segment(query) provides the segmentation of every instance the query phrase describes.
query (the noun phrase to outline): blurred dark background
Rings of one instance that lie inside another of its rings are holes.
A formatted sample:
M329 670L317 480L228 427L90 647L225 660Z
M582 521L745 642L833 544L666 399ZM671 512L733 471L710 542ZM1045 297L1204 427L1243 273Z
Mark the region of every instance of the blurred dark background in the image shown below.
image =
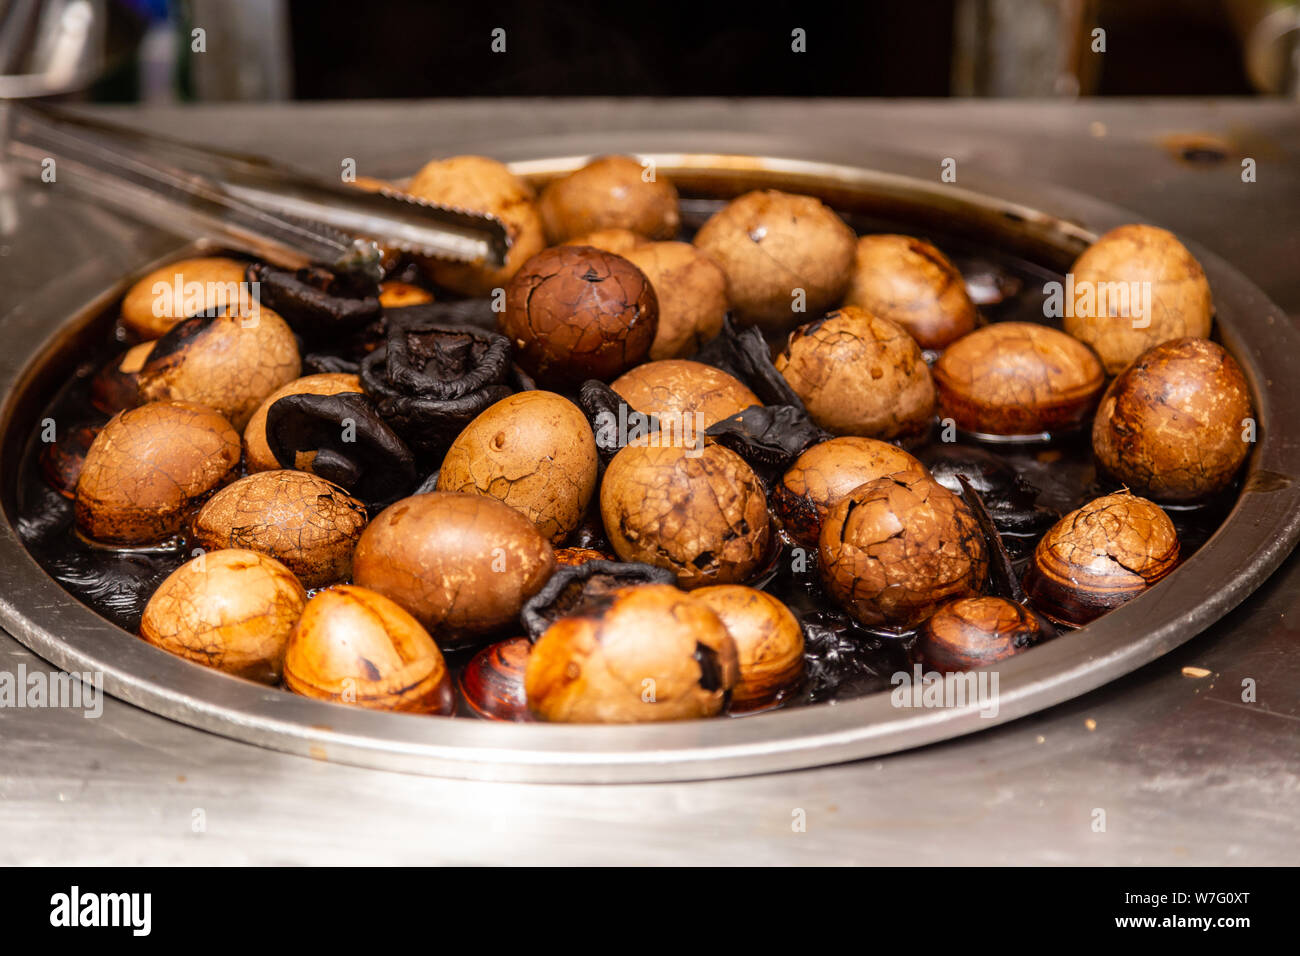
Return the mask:
M0 0L0 96L74 92L80 98L117 101L331 99L485 96L917 96L1068 97L1082 95L1297 95L1300 66L1300 8L1294 0L920 0L816 6L804 3L709 4L659 0L649 3L497 1L493 3L338 0Z

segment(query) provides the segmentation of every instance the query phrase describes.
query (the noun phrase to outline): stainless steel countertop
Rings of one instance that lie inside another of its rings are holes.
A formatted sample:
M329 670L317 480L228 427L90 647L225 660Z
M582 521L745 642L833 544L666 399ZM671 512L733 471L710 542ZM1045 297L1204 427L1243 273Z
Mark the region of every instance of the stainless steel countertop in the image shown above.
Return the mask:
M274 753L195 731L109 699L99 720L69 710L0 708L0 862L81 863L893 863L1294 863L1300 856L1300 560L1293 556L1263 588L1219 625L1137 673L1053 710L959 740L877 760L792 773L701 783L594 787L472 783L363 770ZM1232 261L1293 316L1300 315L1300 115L1295 105L1250 101L1132 101L1087 103L694 101L503 101L102 111L159 131L269 153L330 174L349 156L364 175L400 175L462 143L557 132L652 129L794 138L843 156L879 150L958 160L958 169L1060 184L1110 200L1195 239ZM13 175L0 169L0 312L8 312L88 254L139 258L139 247L166 248L161 236L70 207L32 187L5 190ZM1173 158L1168 137L1196 133L1221 138L1229 156L1220 164L1190 164ZM0 638L0 672L48 667L6 635ZM1257 159L1258 182L1240 182L1242 156ZM1258 683L1256 703L1240 700L1246 677ZM1200 679L1182 675L1184 665L1211 671ZM1106 830L1095 831L1096 809L1105 811ZM791 828L801 809L807 830Z

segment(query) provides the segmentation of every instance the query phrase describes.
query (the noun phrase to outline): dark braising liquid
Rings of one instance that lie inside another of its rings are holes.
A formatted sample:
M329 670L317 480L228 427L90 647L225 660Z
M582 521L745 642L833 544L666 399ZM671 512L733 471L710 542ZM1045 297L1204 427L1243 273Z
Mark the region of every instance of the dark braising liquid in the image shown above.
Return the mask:
M74 529L73 504L46 483L39 462L45 446L38 434L33 436L22 462L17 499L19 536L34 557L70 594L128 632L136 633L146 603L161 581L190 557L191 547L182 537L157 548L130 550L105 549L88 544ZM780 704L787 707L856 697L890 689L890 674L908 668L912 635L871 632L848 619L815 584L815 555L801 555L787 546L767 573L765 588L785 602L803 622L807 643L807 674L803 685ZM982 444L959 435L956 443L941 443L937 427L928 442L908 449L927 463L933 455L944 459L943 472L963 471L960 460L966 449L990 452L1038 490L1037 504L1062 514L1118 487L1097 477L1087 432L1059 436L1049 443L1032 445ZM923 236L948 254L983 300L1002 300L979 306L982 319L991 322L1016 320L1060 325L1043 316L1044 282L1064 280L1062 275L1001 251L931 231ZM55 421L59 436L82 423L100 425L107 419L90 404L89 387L93 373L122 349L121 344L106 338L102 353L91 357L49 402L43 417ZM1196 508L1166 509L1178 530L1183 558L1195 552L1216 530L1237 498L1237 485ZM691 198L682 204L685 240L722 202ZM1036 536L1002 535L1019 573L1031 556ZM905 225L844 216L857 232L916 232ZM473 655L473 650L447 654L454 678ZM518 628L494 640L516 636Z

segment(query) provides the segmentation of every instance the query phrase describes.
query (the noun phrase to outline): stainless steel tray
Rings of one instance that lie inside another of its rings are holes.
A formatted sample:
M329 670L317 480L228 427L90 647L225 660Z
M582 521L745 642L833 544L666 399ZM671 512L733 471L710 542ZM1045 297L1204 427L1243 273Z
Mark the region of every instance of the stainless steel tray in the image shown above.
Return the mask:
M108 693L188 725L264 746L350 764L428 774L500 780L613 782L711 778L799 768L887 753L985 729L1074 697L1135 669L1184 642L1237 605L1272 572L1300 538L1300 386L1290 366L1300 351L1300 334L1263 293L1221 259L1193 245L1214 289L1219 337L1247 372L1262 425L1240 498L1217 533L1176 572L1149 592L1084 629L999 664L998 716L982 717L977 704L945 709L896 709L887 694L742 718L632 726L521 725L379 713L319 702L223 675L166 654L113 626L63 591L28 555L11 527L18 459L45 401L78 362L78 342L89 341L92 321L129 283L102 263L83 267L0 320L5 349L0 356L0 479L6 521L0 523L0 623L33 651L67 670L102 672ZM646 150L663 136L621 135L519 143L489 153L516 161L516 171L539 180L577 168L594 150L638 152L681 186L725 196L765 185L818 195L837 206L976 237L1062 270L1095 235L1137 216L1067 191L963 178L960 186L904 175L900 165L873 162L874 170L798 159ZM140 260L138 273L155 264Z

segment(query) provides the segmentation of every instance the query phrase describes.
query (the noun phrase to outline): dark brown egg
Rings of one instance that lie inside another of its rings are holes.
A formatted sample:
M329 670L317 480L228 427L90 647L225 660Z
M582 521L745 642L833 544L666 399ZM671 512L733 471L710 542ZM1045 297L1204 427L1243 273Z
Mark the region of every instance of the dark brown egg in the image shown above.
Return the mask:
M40 456L40 467L46 482L64 497L70 499L75 497L76 487L87 454L101 426L90 423L80 423L55 436L55 440L45 445Z
M138 376L155 344L150 341L138 344L106 365L96 374L91 383L91 403L99 411L111 415L140 404Z
M1080 427L1091 414L1105 381L1101 363L1089 348L1063 332L1035 323L1003 322L983 327L948 346L935 364L933 374L938 391L940 414L968 432L999 436L1027 436L1056 433Z
M336 373L319 373L298 378L277 389L264 399L252 415L244 432L244 451L246 468L251 472L273 470L281 467L270 447L266 432L266 422L270 407L283 397L299 394L322 395L362 392L360 380L356 374ZM311 471L311 463L315 456L314 451L298 454L294 467L303 471Z
M1238 363L1219 345L1204 339L1187 338L1167 342L1146 351L1114 380L1102 399L1093 426L1093 447L1100 465L1135 492L1159 501L1191 502L1221 490L1231 483L1248 454L1255 431L1250 390Z
M957 599L942 606L922 625L915 647L916 654L924 665L942 672L962 672L1002 661L1053 635L1051 625L1032 610L1000 597L980 596Z
M631 444L620 450L610 462L601 485L600 510L608 538L621 560L646 563L671 570L683 588L744 582L763 564L772 538L763 484L740 456L720 445L708 444L701 449Z
M753 711L771 706L798 687L804 672L804 639L802 629L795 617L781 601L764 591L737 585L724 585L702 588L692 592L692 597L707 605L721 620L735 642L738 656L739 677L733 692L731 708L733 712Z
M306 697L378 710L447 715L453 712L455 701L451 679L440 650L419 622L394 602L377 593L358 586L342 585L319 592L307 603L288 640L283 669L286 688Z
M550 242L554 244L597 230L622 229L653 239L672 239L680 227L677 191L667 179L653 174L653 170L631 156L605 156L596 159L579 169L548 184L541 193L538 206Z
M204 549L243 548L269 555L287 566L306 587L315 589L350 577L352 554L367 520L365 506L338 486L306 472L279 470L255 473L234 482L215 494L201 509L192 523L195 540Z
M833 433L887 439L915 437L929 428L935 405L934 382L917 343L901 326L854 307L845 307L793 331L784 351L777 357L775 365L806 406L815 423Z
M279 680L287 641L306 603L306 591L290 571L277 561L256 552L239 549L226 549L203 554L181 566L162 582L147 604L140 625L141 636L152 645L199 664L272 685Z
M407 497L390 506L374 518L363 533L353 556L353 582L388 596L416 617L444 647L471 644L480 636L514 623L524 602L541 588L555 568L554 552L532 523L521 513L490 497L437 492Z
M693 243L720 266L727 279L727 296L740 321L774 333L784 333L809 315L818 315L839 303L850 278L857 237L836 213L816 198L763 189L741 195L715 214L698 230Z
M962 275L936 246L912 236L882 234L862 236L857 242L851 280L843 304L859 307L872 314L895 322L908 331L923 349L941 349L976 329L976 310L966 291Z
M185 402L152 402L116 415L103 427L89 448L77 482L75 500L77 527L90 539L111 544L140 545L157 543L181 530L195 510L217 488L234 478L239 460L239 437L224 418L210 408Z
M720 619L706 605L667 585L647 585L616 591L604 607L588 615L562 618L548 628L534 646L525 671L526 702L533 714L546 721L584 723L620 723L673 720L716 716L723 710L738 679L738 661L735 642Z
M777 484L772 495L773 508L788 533L803 545L816 549L822 524L832 507L858 487L871 480L904 471L926 472L924 466L913 456L897 446L874 439L851 436L841 436L812 446L800 455Z
M1043 536L1036 548L1023 583L1033 606L1058 623L1081 626L1130 600L1166 576L1178 564L1179 546L1176 530L1167 515L1154 503L1126 492L1103 496L1066 515Z
M159 267L136 282L126 293L121 306L121 324L128 332L139 339L152 340L163 336L177 323L201 312L249 301L251 294L245 283L246 263L223 257L198 257L181 260Z
M700 432L719 421L737 414L750 406L763 404L759 398L739 380L712 366L688 360L675 359L649 362L630 370L611 383L611 388L636 411L661 418L670 418L678 422L690 421Z
M493 644L477 652L462 671L458 686L467 704L476 715L485 719L521 722L534 720L527 707L524 680L532 645L528 638L520 636Z
M865 483L832 508L821 529L819 552L822 576L828 592L851 615L865 626L904 629L916 627L948 599L976 594L983 587L988 567L987 548L975 516L961 499L924 473L906 472Z

